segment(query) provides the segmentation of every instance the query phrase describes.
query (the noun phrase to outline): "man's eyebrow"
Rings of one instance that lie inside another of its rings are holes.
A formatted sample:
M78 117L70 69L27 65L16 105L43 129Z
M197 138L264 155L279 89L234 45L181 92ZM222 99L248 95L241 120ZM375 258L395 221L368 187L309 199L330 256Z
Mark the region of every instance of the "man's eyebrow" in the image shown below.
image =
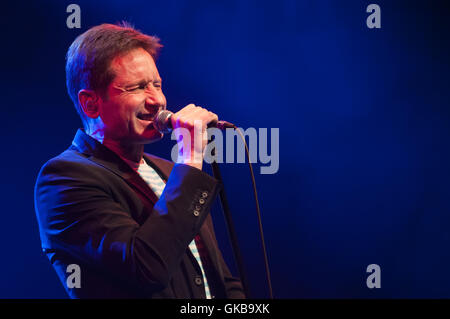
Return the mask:
M142 79L134 81L130 81L130 82L124 84L123 87L131 87L139 85L146 85L149 83L154 82L161 83L162 81L162 79L158 77L158 78L154 79L156 80L150 79Z

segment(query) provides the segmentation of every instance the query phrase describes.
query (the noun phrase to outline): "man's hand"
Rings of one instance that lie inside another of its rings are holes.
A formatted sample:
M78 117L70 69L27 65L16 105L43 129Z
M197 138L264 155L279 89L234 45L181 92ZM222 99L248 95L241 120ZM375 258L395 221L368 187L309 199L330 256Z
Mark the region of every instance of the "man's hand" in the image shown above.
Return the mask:
M206 131L208 123L214 121L218 121L218 116L215 114L205 109L193 104L189 104L178 112L173 114L171 118L172 124L178 145L178 162L195 167L201 170L203 162L204 151L208 141Z

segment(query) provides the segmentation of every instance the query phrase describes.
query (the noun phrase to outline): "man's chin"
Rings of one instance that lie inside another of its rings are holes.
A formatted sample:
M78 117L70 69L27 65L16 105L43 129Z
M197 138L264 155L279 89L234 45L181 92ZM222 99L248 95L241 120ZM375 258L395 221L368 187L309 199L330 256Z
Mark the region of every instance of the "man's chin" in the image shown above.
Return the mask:
M164 136L164 134L159 132L155 130L151 131L153 132L144 132L144 134L142 134L136 142L140 144L148 144L156 142L161 140Z

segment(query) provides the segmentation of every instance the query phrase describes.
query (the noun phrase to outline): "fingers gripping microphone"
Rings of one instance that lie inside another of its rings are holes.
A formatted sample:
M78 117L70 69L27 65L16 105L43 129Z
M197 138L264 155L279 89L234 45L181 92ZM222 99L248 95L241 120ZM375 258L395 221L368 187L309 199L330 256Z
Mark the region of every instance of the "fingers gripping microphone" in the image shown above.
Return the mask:
M171 119L172 114L173 116L173 112L166 110L160 110L156 115L153 121L153 125L155 129L162 133L170 133L173 129ZM224 121L215 121L208 123L208 128L213 127L215 127L221 130L223 130L227 128L234 128L235 126L234 124Z

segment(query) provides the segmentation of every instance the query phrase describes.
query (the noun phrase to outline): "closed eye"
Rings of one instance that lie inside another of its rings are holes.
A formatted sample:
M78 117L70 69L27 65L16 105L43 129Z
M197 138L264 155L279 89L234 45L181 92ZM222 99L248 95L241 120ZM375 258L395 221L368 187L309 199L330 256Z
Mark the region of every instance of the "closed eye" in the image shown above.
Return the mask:
M148 85L152 83L152 82L148 82L146 83L142 83L136 86L131 87L126 89L126 91L132 91L141 90L145 90L148 86ZM153 86L157 88L161 88L161 82L154 82L153 81Z
M128 91L144 90L147 86L147 84L141 84L139 85L127 88L125 89Z

